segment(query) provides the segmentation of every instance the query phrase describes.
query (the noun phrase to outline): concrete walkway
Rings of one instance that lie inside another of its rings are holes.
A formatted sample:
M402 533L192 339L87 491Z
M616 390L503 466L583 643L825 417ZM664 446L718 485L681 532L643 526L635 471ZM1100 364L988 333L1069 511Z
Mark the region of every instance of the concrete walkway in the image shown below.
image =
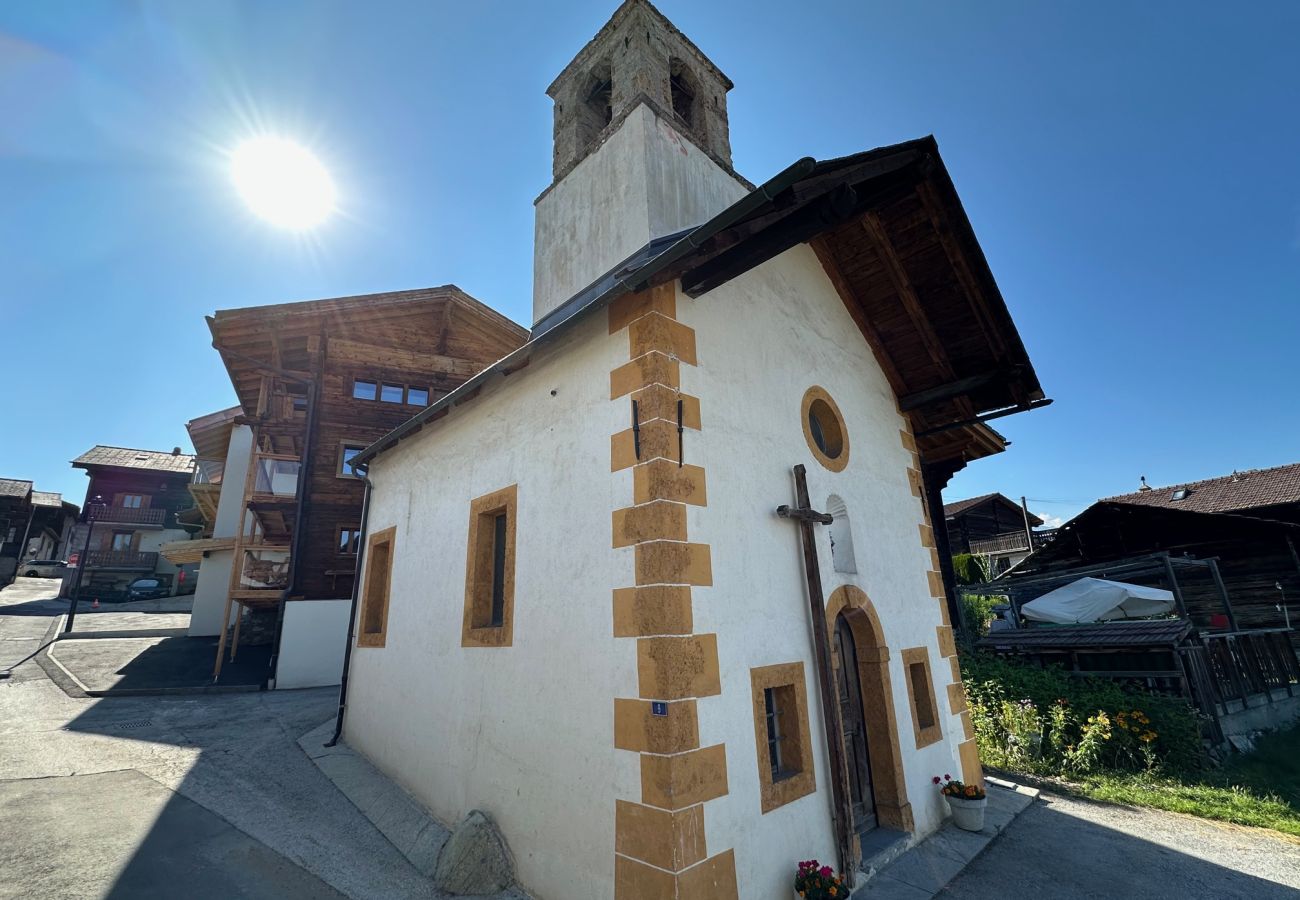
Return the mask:
M852 894L853 900L927 900L935 896L1023 813L1032 805L1039 795L1039 790L990 777L987 781L987 803L983 830L979 832L963 831L950 822L937 832L884 866L862 887Z

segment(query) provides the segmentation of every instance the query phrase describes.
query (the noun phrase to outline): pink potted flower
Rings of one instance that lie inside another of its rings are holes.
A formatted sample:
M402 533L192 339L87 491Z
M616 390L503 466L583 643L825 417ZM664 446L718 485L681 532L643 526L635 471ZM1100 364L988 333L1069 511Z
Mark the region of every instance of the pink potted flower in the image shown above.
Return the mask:
M831 867L821 865L816 859L799 862L794 882L795 897L801 900L846 900L850 893L843 877L835 875Z

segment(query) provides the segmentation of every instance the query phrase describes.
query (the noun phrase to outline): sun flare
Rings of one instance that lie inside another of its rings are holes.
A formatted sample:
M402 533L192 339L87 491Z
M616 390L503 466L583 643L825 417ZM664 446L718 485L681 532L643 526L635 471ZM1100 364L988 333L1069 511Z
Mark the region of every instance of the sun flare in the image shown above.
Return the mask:
M239 194L257 216L279 227L298 230L311 228L321 223L335 209L336 191L328 172L319 160L307 149L289 140L272 137L261 137L246 141L237 147L231 157L231 176Z

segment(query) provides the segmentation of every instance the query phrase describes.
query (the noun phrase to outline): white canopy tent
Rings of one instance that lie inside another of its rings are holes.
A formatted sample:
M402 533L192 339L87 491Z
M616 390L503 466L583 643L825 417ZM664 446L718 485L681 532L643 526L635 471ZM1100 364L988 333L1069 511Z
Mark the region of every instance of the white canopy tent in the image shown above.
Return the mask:
M1056 624L1076 624L1118 619L1142 618L1167 614L1175 609L1174 594L1167 590L1090 577L1084 577L1041 596L1021 606L1020 613L1025 619Z

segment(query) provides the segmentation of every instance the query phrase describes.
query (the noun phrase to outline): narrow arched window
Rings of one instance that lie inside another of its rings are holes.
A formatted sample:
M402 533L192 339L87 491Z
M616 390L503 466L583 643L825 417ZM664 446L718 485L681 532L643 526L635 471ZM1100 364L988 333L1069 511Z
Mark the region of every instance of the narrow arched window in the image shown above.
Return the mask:
M612 71L609 63L601 63L593 68L581 97L582 105L580 115L582 142L584 146L594 142L600 134L612 122Z
M834 518L828 530L831 546L833 568L837 572L849 574L857 572L857 568L849 514L845 502L837 495L832 494L827 498L826 511Z
M694 79L690 71L680 59L673 58L670 62L670 77L669 81L671 101L674 114L689 130L696 131L696 87Z

